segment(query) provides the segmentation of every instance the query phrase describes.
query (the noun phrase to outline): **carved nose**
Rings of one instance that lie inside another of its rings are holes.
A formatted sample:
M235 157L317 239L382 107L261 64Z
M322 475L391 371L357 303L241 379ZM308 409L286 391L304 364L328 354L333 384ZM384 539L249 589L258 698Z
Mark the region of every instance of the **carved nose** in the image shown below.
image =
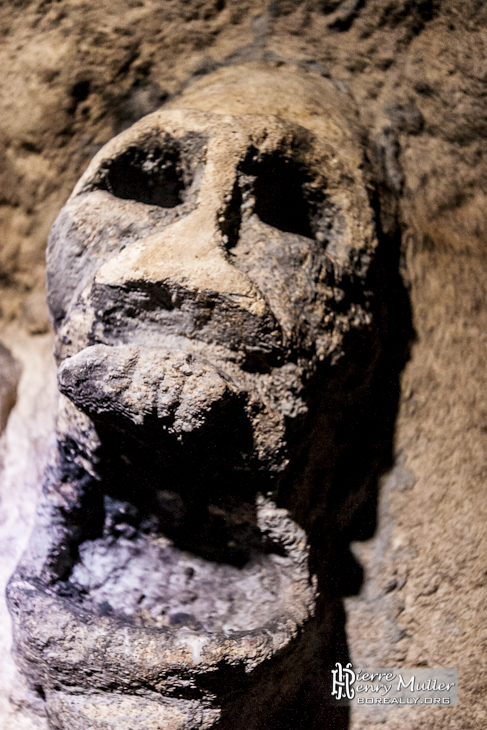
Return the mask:
M222 139L217 137L208 143L206 162L195 209L180 219L132 244L107 261L97 272L94 284L111 287L137 286L140 282L159 283L166 287L181 287L192 293L211 292L232 300L236 306L242 307L256 315L263 315L266 308L264 300L247 276L230 263L225 249L228 207L227 201L231 196L234 185L238 160L238 150L228 144L222 144ZM150 193L162 199L169 198L163 191Z
M263 313L263 301L246 275L230 264L225 255L223 233L218 223L222 202L221 198L207 200L189 215L166 228L133 244L111 259L100 268L95 279L96 284L113 287L152 281L168 285L173 284L193 292L210 291L230 297L242 306L257 313Z

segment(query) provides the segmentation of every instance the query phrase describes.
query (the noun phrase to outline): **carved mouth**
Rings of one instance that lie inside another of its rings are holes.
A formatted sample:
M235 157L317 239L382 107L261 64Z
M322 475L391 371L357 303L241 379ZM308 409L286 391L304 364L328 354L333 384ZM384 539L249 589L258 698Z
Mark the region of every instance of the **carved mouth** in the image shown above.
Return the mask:
M99 464L100 482L94 486L96 494L83 498L91 503L91 526L98 525L96 530L71 547L72 564L55 586L56 591L85 610L140 626L187 628L197 632L230 635L236 632L250 631L293 615L299 624L311 611L313 589L307 563L307 542L305 532L289 519L286 512L260 496L248 470L239 473L232 458L223 466L212 454L200 468L195 451L190 458L186 449L165 460L167 443L158 454L121 432L100 426L104 447Z
M73 562L57 582L57 591L87 609L143 626L186 626L199 631L227 633L255 629L285 614L303 589L306 596L310 585L305 534L284 513L261 498L270 486L268 474L260 476L254 460L253 434L243 393L239 392L228 375L218 372L210 363L187 352L164 349L95 345L64 361L58 375L60 390L95 423L101 445L96 457L99 481L92 486L91 526L97 528L72 547Z

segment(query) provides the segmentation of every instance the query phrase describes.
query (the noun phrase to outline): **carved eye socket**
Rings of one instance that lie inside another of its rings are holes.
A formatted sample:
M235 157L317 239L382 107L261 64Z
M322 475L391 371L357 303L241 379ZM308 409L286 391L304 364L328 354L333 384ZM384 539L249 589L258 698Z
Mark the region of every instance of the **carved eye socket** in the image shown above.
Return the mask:
M309 175L294 160L281 156L277 153L260 157L251 152L241 166L241 172L251 177L250 183L255 200L254 207L254 212L262 222L282 231L312 238L315 201L311 200L307 189L309 185Z
M325 191L325 183L323 179L315 180L302 164L278 151L270 154L262 154L252 146L238 168L234 189L221 218L220 226L225 238L227 250L231 250L241 243L240 233L243 219L249 212L255 214L261 222L285 233L289 233L317 241L320 245L324 245L333 237L338 220L338 212Z
M190 135L179 140L167 135L162 139L148 138L130 146L120 154L103 162L94 179L84 187L83 192L89 192L93 190L106 190L116 197L166 209L174 208L186 201L186 194L193 182L195 169L201 159L201 152L204 142L200 135Z
M184 179L179 150L175 147L166 147L162 149L155 146L151 149L146 151L136 147L131 147L120 156L112 161L107 170L104 179L107 189L116 197L165 208L173 208L182 202L182 195L185 188Z

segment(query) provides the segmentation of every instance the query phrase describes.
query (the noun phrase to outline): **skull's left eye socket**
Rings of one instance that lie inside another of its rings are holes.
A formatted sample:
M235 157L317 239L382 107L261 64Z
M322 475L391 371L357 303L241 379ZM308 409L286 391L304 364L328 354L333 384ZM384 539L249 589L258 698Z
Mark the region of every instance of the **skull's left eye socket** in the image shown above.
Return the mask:
M183 141L172 138L168 135L165 139L155 139L141 140L137 145L133 144L117 156L103 162L94 179L85 187L84 192L95 190L106 190L118 198L165 208L173 208L184 202L186 193L193 180L193 165L188 164Z

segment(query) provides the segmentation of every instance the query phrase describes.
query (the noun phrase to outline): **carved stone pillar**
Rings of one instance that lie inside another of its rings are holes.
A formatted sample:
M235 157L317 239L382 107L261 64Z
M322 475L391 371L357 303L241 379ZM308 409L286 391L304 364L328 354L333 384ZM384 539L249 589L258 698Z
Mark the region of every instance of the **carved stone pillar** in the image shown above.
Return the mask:
M361 135L353 102L331 81L294 67L254 64L223 69L201 80L161 110L146 117L108 143L92 161L51 230L48 251L48 302L55 327L60 396L56 441L45 478L44 497L31 544L8 587L19 665L45 703L51 727L66 730L143 730L324 728L328 663L338 602L325 583L334 539L342 533L366 495L336 482L337 463L346 457L355 409L364 409L378 351L373 275L377 238Z

